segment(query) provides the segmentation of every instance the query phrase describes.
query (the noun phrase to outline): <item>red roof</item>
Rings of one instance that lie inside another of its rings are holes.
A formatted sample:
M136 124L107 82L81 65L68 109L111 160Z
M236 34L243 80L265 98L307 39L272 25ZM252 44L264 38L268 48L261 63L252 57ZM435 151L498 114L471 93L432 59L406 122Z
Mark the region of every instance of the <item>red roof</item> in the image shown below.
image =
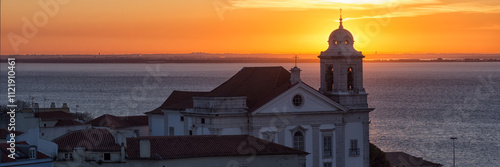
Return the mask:
M164 115L164 114L161 110L160 108L157 108L153 110L145 113L146 114L153 114L160 115Z
M252 153L241 153L241 149L250 150L250 149L254 150L256 155L283 155L290 154L305 155L309 153L267 141L248 135L222 135L218 136L214 135L197 135L195 136L150 136L134 138L127 138L127 153L129 159L175 159L182 158L205 157L234 156L247 156ZM151 148L150 157L148 158L140 158L140 151L139 144L140 140L149 140Z
M29 144L23 141L21 142L17 142L15 143L17 148L16 147L16 152L21 150L22 154L17 154L18 156L22 156L20 157L16 157L16 159L12 159L8 157L8 154L10 154L10 151L6 149L10 147L10 144L8 143L0 143L0 149L1 159L0 163L14 162L17 160L24 161L27 159L29 159L29 150L25 150L18 148L21 146L29 146ZM37 154L37 159L45 159L50 158L50 157L38 151Z
M75 120L58 120L56 124L54 125L55 127L64 126L71 126L82 125L84 124L80 122Z
M186 108L192 108L193 106L193 101L192 97L198 96L202 96L206 94L208 94L208 92L197 92L179 91L173 91L170 95L160 107L161 108L165 109L169 109L182 110Z
M107 114L105 114L92 120L88 122L87 123L87 124L91 124L93 126L100 127L121 128L136 126L148 126L148 118L146 115L134 116L115 116Z
M193 108L193 97L234 97L243 96L247 97L247 106L251 112L278 96L293 86L290 82L290 73L282 67L245 67L228 80L210 92L192 92L174 91L162 105L160 108L169 109L178 109Z
M424 160L423 159L419 157L415 157L406 153L402 152L386 152L386 159L390 162L391 166L398 167L404 167L408 166L417 167L421 166L430 167L439 167L443 166L443 165Z
M67 134L53 140L54 143L58 144L58 151L69 152L73 151L75 147L84 147L86 151L94 151L98 152L113 151L120 151L120 145L116 144L113 136L108 130L104 129L91 129L89 130L85 130L70 132Z
M35 113L35 117L40 118L43 120L62 120L74 119L78 118L76 117L72 114L67 112L61 111L47 111L45 112L37 112Z
M10 131L6 129L0 129L0 138L2 139L6 139L6 137L10 135L11 131ZM23 132L15 131L13 131L16 136L23 134Z

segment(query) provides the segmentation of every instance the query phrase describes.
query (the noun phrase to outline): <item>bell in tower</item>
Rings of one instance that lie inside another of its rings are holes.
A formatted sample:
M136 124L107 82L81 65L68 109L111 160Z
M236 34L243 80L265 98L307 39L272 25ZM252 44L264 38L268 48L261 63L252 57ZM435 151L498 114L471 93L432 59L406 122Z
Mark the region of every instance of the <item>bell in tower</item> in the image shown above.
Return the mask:
M330 35L328 41L329 45L328 49L324 51L318 56L320 59L320 65L321 83L320 92L329 97L333 100L349 108L355 109L360 108L367 108L367 95L363 86L363 81L362 60L364 57L360 51L355 50L353 46L354 40L352 34L342 26L342 15L340 15L340 23L339 28L333 31Z

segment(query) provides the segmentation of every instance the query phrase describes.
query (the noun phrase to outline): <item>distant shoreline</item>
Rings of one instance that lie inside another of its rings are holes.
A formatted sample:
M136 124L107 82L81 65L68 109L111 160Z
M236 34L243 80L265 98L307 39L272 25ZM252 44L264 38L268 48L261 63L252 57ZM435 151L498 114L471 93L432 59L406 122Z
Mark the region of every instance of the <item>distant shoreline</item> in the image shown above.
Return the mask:
M8 57L15 57L17 62L24 63L295 63L294 54L269 54L265 53L255 54L238 54L232 53L216 54L196 52L185 54L115 54L103 55L99 54L65 55L46 55L42 54L22 55L0 55L0 62L6 62ZM368 63L373 62L500 62L500 54L366 54L364 61ZM319 59L317 58L317 54L298 54L298 58L297 62L302 63L319 63Z
M45 59L16 59L18 63L70 63L81 64L79 63L88 64L97 63L112 64L117 63L115 64L124 63L122 64L131 63L137 63L142 64L147 63L151 64L174 63L294 63L294 60L284 59L263 60L261 59L251 59L229 60L157 60L159 61L151 60L99 60L77 59L67 59L63 60ZM423 63L428 62L500 62L500 59L465 59L443 60L410 60L398 59L392 60L364 60L364 62L369 63L396 63L415 62L419 62ZM319 60L309 59L304 60L300 60L299 63L319 63ZM4 63L8 61L5 59L1 59L0 62Z

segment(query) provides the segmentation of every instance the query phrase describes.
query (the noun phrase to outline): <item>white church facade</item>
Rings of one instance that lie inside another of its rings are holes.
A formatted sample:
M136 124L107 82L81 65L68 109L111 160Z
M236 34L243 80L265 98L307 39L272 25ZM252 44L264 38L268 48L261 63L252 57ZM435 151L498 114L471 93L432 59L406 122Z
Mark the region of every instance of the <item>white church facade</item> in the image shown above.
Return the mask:
M368 108L367 101L367 95L363 87L362 53L355 50L353 46L353 35L343 27L341 17L339 28L333 31L329 37L329 47L319 55L320 61L321 86L318 91L300 80L300 68L294 67L289 71L281 67L245 67L224 83L209 92L198 92L174 91L159 108L145 114L149 115L150 136L204 135L249 135L310 153L303 162L303 166L312 167L369 167L369 114L374 108ZM242 151L242 156L250 153Z

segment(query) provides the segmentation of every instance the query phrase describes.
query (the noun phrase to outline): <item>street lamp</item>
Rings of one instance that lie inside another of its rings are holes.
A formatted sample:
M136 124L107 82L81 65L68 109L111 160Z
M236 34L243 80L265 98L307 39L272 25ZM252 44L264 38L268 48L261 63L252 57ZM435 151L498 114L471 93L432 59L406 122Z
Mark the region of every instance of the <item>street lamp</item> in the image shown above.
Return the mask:
M453 167L455 167L455 139L456 141L457 137L452 137L450 138L453 142Z

